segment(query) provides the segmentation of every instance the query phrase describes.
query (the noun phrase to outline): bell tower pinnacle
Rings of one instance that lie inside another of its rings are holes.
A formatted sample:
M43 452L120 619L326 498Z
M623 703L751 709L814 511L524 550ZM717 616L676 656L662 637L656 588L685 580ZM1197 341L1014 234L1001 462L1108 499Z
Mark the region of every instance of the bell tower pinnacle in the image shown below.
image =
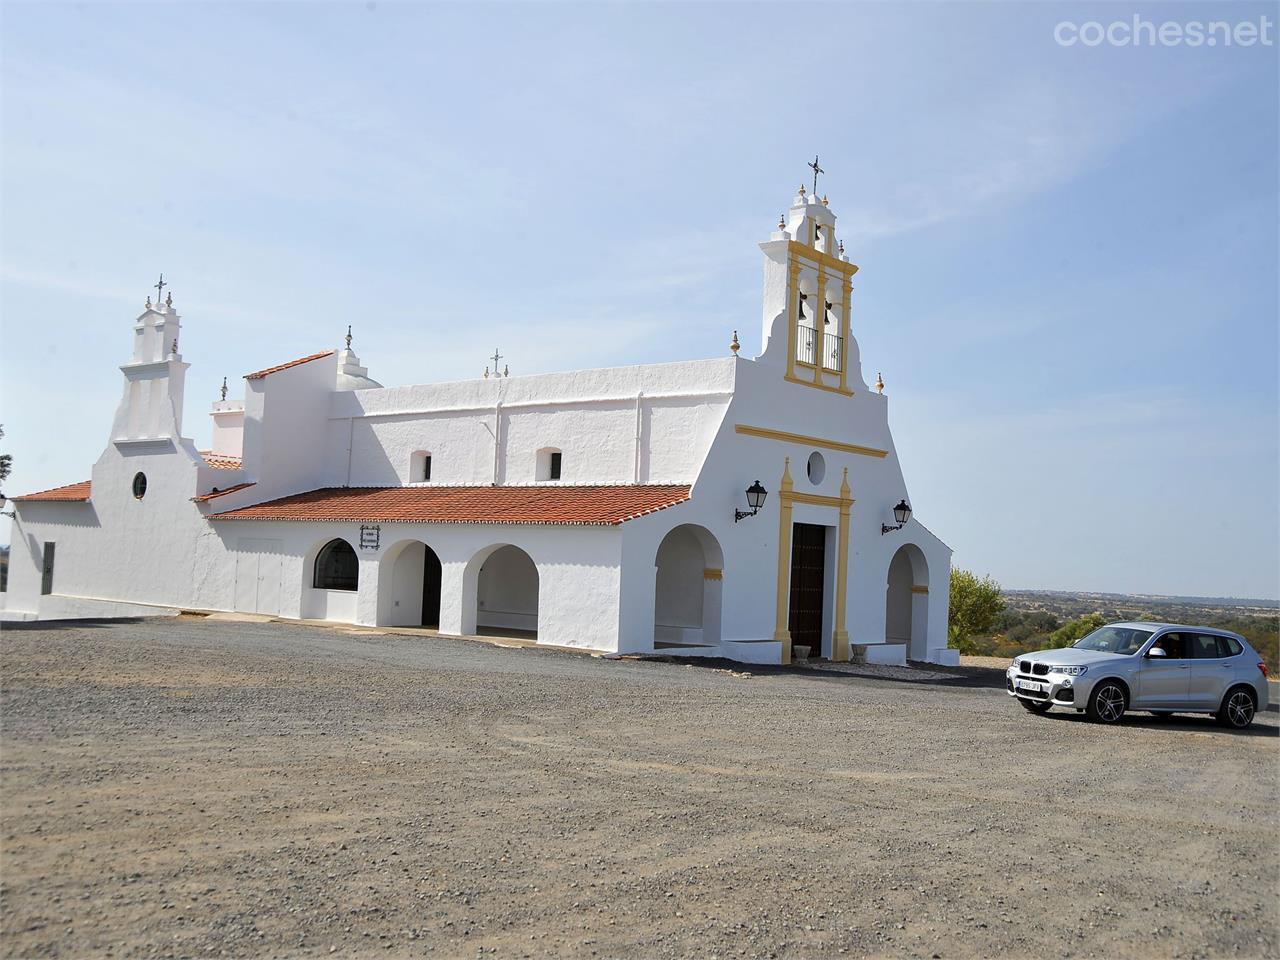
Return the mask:
M132 356L120 369L124 376L124 393L114 419L112 431L112 442L176 441L181 438L185 376L189 364L183 362L179 349L180 317L173 305L171 291L153 305L148 296L144 310L135 321ZM162 276L156 286L158 299L167 285Z
M836 218L825 196L817 196L818 175L824 173L816 156L812 163L814 194L801 183L790 207L767 242L759 244L765 256L762 344L770 357L782 356L787 381L850 396L855 388L864 388L856 344L851 331L852 278L859 268L850 261L836 235Z

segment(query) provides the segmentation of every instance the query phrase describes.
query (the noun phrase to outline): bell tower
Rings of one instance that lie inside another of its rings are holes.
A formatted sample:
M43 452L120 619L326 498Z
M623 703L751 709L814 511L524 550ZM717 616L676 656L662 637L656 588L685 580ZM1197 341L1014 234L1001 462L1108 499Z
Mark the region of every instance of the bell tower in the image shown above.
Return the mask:
M850 396L855 385L863 386L856 342L851 331L852 278L859 268L850 262L836 234L836 219L826 197L808 193L803 183L769 240L760 244L765 260L762 342L770 355L785 354L785 379L791 382ZM821 170L814 161L815 177Z
M183 362L179 349L180 317L174 308L171 293L159 299L166 285L161 274L156 304L148 297L143 312L135 319L132 357L120 367L124 377L124 393L114 419L111 438L113 442L136 442L181 439L185 374L189 364Z

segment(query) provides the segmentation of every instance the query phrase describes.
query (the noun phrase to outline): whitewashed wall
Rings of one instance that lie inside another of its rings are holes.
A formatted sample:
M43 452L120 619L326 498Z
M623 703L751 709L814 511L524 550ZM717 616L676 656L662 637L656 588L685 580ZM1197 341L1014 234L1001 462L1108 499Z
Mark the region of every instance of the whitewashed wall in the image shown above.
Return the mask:
M557 374L333 393L327 429L324 484L362 486L394 485L411 482L410 463L415 450L432 453L432 484L535 484L538 451L551 446L563 452L562 484L692 482L717 429L733 389L735 366L732 358Z

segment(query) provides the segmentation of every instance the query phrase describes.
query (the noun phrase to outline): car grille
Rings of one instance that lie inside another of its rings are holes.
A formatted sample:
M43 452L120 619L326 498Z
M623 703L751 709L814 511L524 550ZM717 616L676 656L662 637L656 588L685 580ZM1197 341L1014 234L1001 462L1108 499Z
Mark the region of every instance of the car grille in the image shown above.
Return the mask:
M1027 660L1020 660L1016 662L1016 667L1019 673L1026 675L1044 676L1048 674L1049 670L1049 665L1044 663L1034 662Z

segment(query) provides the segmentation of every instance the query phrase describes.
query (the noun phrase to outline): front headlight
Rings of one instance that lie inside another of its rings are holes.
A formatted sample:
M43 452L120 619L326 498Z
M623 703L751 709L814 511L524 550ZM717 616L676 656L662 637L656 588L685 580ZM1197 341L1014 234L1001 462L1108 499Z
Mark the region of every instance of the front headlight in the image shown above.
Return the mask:
M1078 676L1087 672L1087 666L1055 666L1051 670L1069 676Z

